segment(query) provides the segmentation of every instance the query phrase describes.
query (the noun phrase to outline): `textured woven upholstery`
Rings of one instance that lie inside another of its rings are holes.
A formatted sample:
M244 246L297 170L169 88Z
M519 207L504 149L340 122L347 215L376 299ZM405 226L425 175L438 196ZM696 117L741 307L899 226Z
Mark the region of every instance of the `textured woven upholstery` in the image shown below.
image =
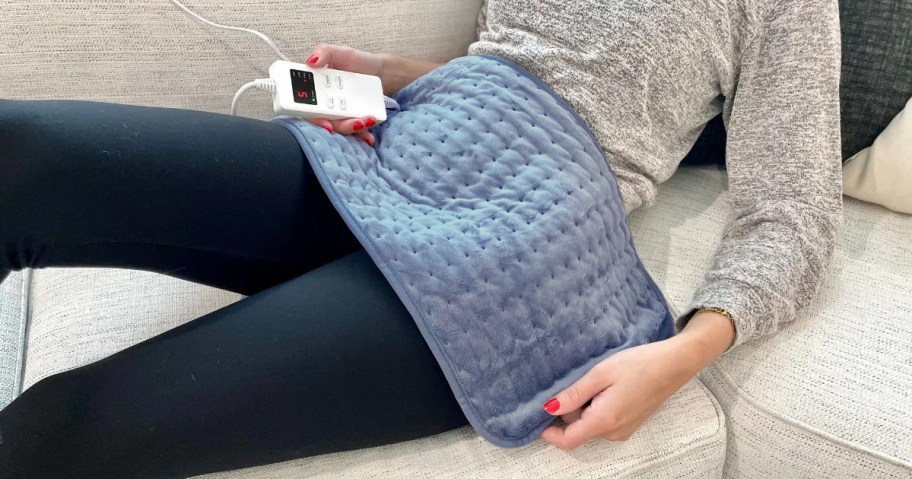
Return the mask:
M253 77L263 76L274 55L254 37L209 29L180 13L165 0L97 1L33 0L4 4L0 24L0 98L77 98L225 112L237 87ZM621 445L595 444L569 455L538 442L524 449L506 450L489 445L468 428L406 444L342 453L219 475L225 477L377 476L390 477L447 475L464 477L593 476L719 477L725 460L725 424L716 402L698 380L693 382L667 403L633 440ZM102 269L52 269L36 271L31 296L32 316L24 378L25 388L49 375L89 363L237 300L239 296L149 273ZM383 0L366 5L344 0L305 2L290 0L187 0L189 6L216 21L264 30L291 58L304 58L317 40L441 61L463 54L475 34L475 19L481 0ZM266 98L255 93L246 99L241 113L262 117L270 116ZM14 277L3 284L6 291L20 287ZM22 294L13 294L14 301L23 302Z
M902 215L859 201L846 199L846 217L828 282L813 303L796 322L774 336L751 342L727 353L700 377L721 403L728 418L729 447L725 476L739 478L772 477L912 477L912 410L909 406L909 392L912 388L912 297L912 258L908 242L912 234L912 216ZM709 169L679 171L653 210L634 213L632 227L641 257L674 306L682 309L702 280L731 212L728 193L718 194L725 185L724 172Z
M723 419L718 410L712 406L715 402L700 383L695 381L687 385L661 408L657 414L632 438L624 443L591 443L571 453L563 453L539 440L521 449L500 449L485 441L468 427L429 438L391 446L335 454L251 469L201 476L206 479L294 479L302 477L331 479L340 477L363 478L375 477L404 478L488 478L492 479L544 477L553 478L661 478L702 479L720 477L725 452Z
M839 0L842 32L842 58L841 89L843 156L847 159L862 149L870 145L903 107L912 94L912 42L909 37L912 30L912 2L905 0Z
M276 58L274 52L259 39L249 34L213 29L188 16L166 0L26 0L3 2L0 11L0 98L54 98L97 99L112 102L184 108L228 113L231 99L238 87L254 78L268 76L268 67ZM290 0L183 0L188 7L215 22L257 29L269 36L290 59L304 61L317 42L346 44L371 51L385 51L422 59L442 61L463 54L475 36L476 18L482 0L387 0L368 2L345 0L300 1ZM264 92L252 92L243 100L240 114L265 117L271 113L271 103Z
M24 351L26 304L26 296L23 291L27 285L27 279L28 273L14 273L0 284L0 408L2 408L18 395L19 391Z
M242 477L262 478L333 477L527 477L531 476L574 477L673 477L701 479L720 476L724 462L726 434L724 418L715 400L699 381L693 381L677 394L628 442L621 444L594 443L569 455L538 441L523 449L500 449L484 441L468 427L429 438L391 446L334 454L234 472L210 475L215 478ZM238 299L238 295L145 272L103 269L51 269L35 271L33 292L33 319L30 329L25 377L26 388L46 376L100 359Z
M708 478L720 476L724 460L726 436L723 417L715 400L698 381L694 381L672 398L654 418L629 442L622 444L592 444L572 454L566 454L539 441L524 449L503 449L490 445L467 427L430 438L384 447L334 454L234 472L209 475L214 478L383 477L518 477L540 476L635 477L645 472L654 477ZM102 269L54 269L36 271L34 295L34 319L30 330L29 355L25 380L27 386L47 375L94 361L238 299L237 295L145 272Z
M853 201L847 201L847 218L830 281L822 295L798 322L771 338L732 351L702 376L727 414L727 429L714 400L696 380L675 396L629 443L592 445L568 455L536 443L526 449L494 449L467 428L406 444L335 454L210 477L288 478L305 476L332 477L720 477L724 461L726 477L912 478L912 431L908 394L912 387L912 341L909 291L912 269L908 239L912 233L912 219ZM0 5L0 97L25 98L70 97L226 112L235 88L252 77L262 75L274 56L253 36L209 30L176 11L164 0L24 0ZM235 295L152 274L130 271L73 269L36 271L31 297L32 315L24 381L26 386L47 375L91 362L240 298ZM317 39L440 61L462 53L474 34L474 16L481 0L382 0L354 11L349 0L306 2L291 0L188 0L189 5L218 21L241 24L264 30L292 57L302 58ZM700 169L679 172L661 191L656 208L636 213L631 221L640 255L673 306L682 307L699 285L729 214L723 173ZM23 315L22 275L12 275L0 288L0 398L15 386ZM241 111L267 117L262 96L251 94Z
M127 270L66 268L59 269L35 270L31 294L31 318L27 343L28 353L23 376L23 389L27 388L44 377L95 361L240 299L237 294L191 284L157 274Z

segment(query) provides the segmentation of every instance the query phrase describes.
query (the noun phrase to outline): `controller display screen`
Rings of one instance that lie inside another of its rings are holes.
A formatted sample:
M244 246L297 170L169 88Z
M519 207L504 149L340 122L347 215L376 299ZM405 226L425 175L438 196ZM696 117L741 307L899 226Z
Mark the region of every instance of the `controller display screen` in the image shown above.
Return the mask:
M315 87L314 76L312 72L302 71L291 69L291 78L292 90L295 102L304 104L317 105L317 100Z

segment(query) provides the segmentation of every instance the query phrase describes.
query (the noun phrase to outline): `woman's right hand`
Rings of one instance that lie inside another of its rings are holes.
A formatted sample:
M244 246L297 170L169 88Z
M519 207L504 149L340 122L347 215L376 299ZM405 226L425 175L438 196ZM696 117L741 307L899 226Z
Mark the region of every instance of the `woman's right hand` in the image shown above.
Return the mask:
M377 54L361 51L350 47L327 44L319 44L307 61L308 66L316 68L326 67L381 77L385 95L392 95L416 79L426 74L441 65L437 63L419 61L388 54ZM357 135L373 147L375 139L368 129L376 125L376 119L371 117L340 120L314 119L308 120L330 131L346 135Z
M385 56L370 53L343 46L321 44L316 47L306 63L310 66L316 68L328 67L335 69L377 76L382 76ZM312 123L325 129L331 133L335 132L345 135L357 135L372 147L376 138L367 130L377 124L374 117L364 117L340 120L332 120L316 118L307 120Z

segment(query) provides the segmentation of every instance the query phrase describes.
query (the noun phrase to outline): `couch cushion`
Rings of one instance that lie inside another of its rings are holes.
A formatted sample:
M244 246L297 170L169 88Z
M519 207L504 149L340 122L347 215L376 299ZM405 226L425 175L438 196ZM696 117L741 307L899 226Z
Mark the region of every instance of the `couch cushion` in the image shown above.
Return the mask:
M243 297L233 293L195 285L157 274L127 270L70 268L34 270L31 292L31 317L27 345L28 352L23 377L23 390L47 376L93 362L235 301Z
M696 379L687 385L667 402L629 441L622 443L592 442L570 453L564 453L539 440L525 447L516 449L501 449L483 440L469 426L429 438L376 448L332 454L268 466L200 476L200 479L266 478L273 479L354 477L427 478L436 477L483 478L499 479L506 477L566 477L631 478L648 477L705 479L720 476L725 452L723 419L712 397Z
M24 357L23 349L27 322L27 301L26 288L28 284L29 273L11 273L0 285L0 410L19 394L22 364Z
M873 144L852 157L844 166L843 173L844 195L884 206L898 212L912 214L912 148L912 98L903 110L898 114L883 132L875 140Z
M52 98L91 99L154 106L166 106L228 113L236 89L254 78L268 76L268 67L277 57L263 41L249 34L219 30L198 22L166 0L147 1L35 0L26 2L4 2L0 19L0 97L33 99ZM366 4L345 0L251 2L247 0L184 0L189 8L217 23L258 29L271 38L290 59L304 61L317 42L339 43L376 52L389 52L421 59L443 61L464 54L475 37L476 18L482 0L377 0ZM251 92L241 103L240 114L261 117L271 116L271 102L265 92Z
M912 217L846 198L846 220L839 239L829 280L811 306L792 324L778 334L746 344L726 354L701 376L721 403L728 419L729 448L725 477L912 477L912 409L908 406L912 384L912 260L908 241L912 236ZM731 214L728 193L717 194L725 188L724 172L711 169L682 170L663 188L655 208L635 213L631 219L635 240L642 258L673 304L682 310L700 285Z
M726 436L723 417L716 402L701 383L695 380L667 402L656 416L646 423L632 440L623 444L592 444L571 454L566 454L539 441L523 449L501 449L488 444L467 427L433 437L384 447L334 454L230 473L215 474L211 477L253 477L288 478L306 476L335 477L342 473L349 476L412 477L438 474L442 470L451 471L453 476L486 477L575 474L581 476L616 477L634 477L644 472L651 476L704 478L720 476L724 461ZM33 310L24 383L29 386L46 376L92 362L239 299L237 295L155 274L135 271L102 269L50 269L36 271L32 292Z

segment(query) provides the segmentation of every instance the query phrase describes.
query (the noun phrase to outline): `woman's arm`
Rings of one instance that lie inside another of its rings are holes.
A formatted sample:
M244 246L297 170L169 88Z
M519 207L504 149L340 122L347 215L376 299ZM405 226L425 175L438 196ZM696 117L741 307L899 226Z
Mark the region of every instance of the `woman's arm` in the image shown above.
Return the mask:
M737 330L735 345L776 331L796 317L798 311L810 303L822 281L834 249L836 232L842 216L842 193L839 102L840 42L838 8L835 0L782 0L771 3L765 25L744 47L736 93L725 102L730 112L726 158L731 199L737 217L727 229L705 284L695 295L692 308L720 307L732 314Z
M823 278L834 247L836 229L841 217L841 186L839 86L840 58L839 18L835 0L782 0L772 3L755 36L744 46L736 94L725 105L730 109L727 161L732 202L737 216L727 231L705 284L696 294L691 311L718 306L733 316L707 312L684 316L680 323L686 324L681 333L670 339L625 350L601 362L582 379L545 404L545 410L564 419L568 427L550 426L541 437L563 449L572 449L595 437L621 441L629 437L663 402L729 347L777 330L811 300Z
M385 95L393 95L410 83L440 66L441 64L414 60L399 56L388 54L379 54L382 66L379 75L383 83Z

